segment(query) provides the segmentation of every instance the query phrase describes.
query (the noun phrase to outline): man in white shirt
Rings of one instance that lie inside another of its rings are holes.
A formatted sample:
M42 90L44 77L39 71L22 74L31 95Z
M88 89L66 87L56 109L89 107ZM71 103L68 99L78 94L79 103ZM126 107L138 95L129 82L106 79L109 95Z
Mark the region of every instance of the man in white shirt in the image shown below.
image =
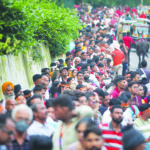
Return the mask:
M116 98L112 98L114 99L110 99L109 106L108 110L105 111L102 117L102 123L110 123L112 119L110 115L111 114L110 111L111 107L113 107L115 105L121 105L121 103L120 99Z
M42 74L42 79L43 83L42 83L45 89L45 99L49 99L49 82L50 84L49 79L46 74Z
M53 126L47 122L47 111L44 105L45 104L36 103L31 106L31 107L33 111L34 115L34 120L31 125L28 129L27 132L29 136L34 135L42 135L49 136L49 137L53 134L54 130Z
M95 74L98 70L98 69L95 63L91 63L90 66L91 70L93 73L94 74L90 74L90 78L89 79L93 81L97 87L100 87L100 83L99 82L95 76Z
M110 123L112 119L111 120L110 111L110 106L104 113L102 117L102 123Z

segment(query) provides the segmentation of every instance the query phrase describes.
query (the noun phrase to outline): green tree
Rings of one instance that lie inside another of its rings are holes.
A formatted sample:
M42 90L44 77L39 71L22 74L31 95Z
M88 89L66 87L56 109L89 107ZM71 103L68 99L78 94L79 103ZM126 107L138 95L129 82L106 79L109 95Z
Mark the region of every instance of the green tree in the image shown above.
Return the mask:
M37 0L0 0L0 14L1 12L0 21L0 55L7 54L13 54L17 55L20 52L24 53L32 49L31 55L35 58L40 56L34 47L38 46L38 43L44 42L49 45L50 51L52 55L57 56L63 53L67 50L67 46L70 42L78 37L78 30L82 28L79 23L78 24L79 20L76 16L76 12L62 6L57 6L55 2L51 2L50 0L41 0L43 1Z

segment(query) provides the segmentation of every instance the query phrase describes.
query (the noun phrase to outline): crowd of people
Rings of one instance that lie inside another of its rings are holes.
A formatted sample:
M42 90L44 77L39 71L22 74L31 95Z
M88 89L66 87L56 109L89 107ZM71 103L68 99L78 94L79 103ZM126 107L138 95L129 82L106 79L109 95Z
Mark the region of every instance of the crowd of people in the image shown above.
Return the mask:
M9 81L3 83L1 88L4 96L0 103L0 150L52 150L122 150L150 150L150 71L146 68L148 63L144 60L141 64L141 68L134 71L129 70L129 51L131 42L135 43L130 36L122 37L121 33L117 34L117 28L119 20L122 16L131 17L138 16L137 12L135 8L131 10L129 7L110 8L104 7L94 9L88 4L77 7L79 17L84 28L79 31L80 36L74 43L74 48L67 52L65 59L59 59L51 63L49 68L42 68L41 73L33 75L33 80L34 86L30 89L23 90L19 83L15 85Z

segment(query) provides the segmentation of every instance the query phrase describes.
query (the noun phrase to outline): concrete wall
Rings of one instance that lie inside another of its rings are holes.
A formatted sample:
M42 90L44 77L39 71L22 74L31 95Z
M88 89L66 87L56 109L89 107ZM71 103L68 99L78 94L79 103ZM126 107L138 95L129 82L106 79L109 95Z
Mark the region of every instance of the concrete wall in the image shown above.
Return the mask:
M29 55L29 53L25 54L26 55L20 54L17 56L8 55L4 56L0 56L0 85L1 85L6 81L10 81L14 83L15 84L21 84L23 88L23 90L30 88L33 86L32 78L33 74L40 73L41 69L41 68L48 67L50 67L49 66L51 62L51 58L48 47L47 47L43 44L41 44L38 50L40 50L39 51L43 57L43 58L40 62L36 62L32 60L32 59ZM2 92L0 89L0 98L2 98Z

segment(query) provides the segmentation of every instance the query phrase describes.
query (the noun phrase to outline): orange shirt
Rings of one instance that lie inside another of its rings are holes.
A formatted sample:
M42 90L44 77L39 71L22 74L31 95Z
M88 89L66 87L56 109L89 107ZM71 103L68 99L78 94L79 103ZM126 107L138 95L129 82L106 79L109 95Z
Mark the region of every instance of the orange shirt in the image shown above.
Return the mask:
M114 56L113 57L113 62L114 62L113 66L115 66L121 64L122 64L122 62L124 58L124 53L120 50L116 49L112 52Z

